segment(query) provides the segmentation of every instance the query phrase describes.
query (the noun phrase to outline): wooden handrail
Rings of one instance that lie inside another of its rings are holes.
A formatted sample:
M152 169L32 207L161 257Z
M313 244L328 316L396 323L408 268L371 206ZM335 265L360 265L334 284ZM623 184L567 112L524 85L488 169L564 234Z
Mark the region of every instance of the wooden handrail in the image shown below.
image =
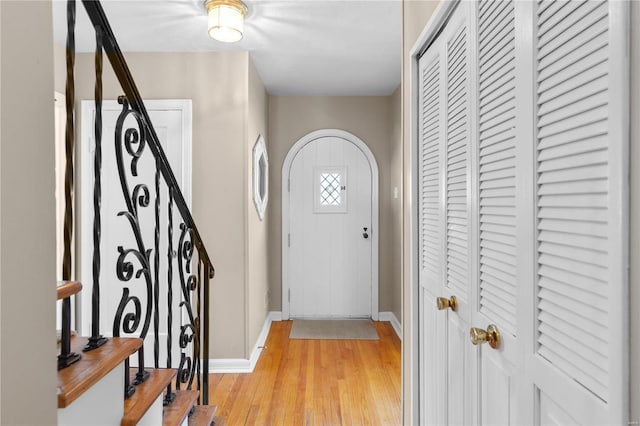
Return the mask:
M57 300L65 299L74 295L80 292L82 288L82 284L77 281L59 281L57 288Z

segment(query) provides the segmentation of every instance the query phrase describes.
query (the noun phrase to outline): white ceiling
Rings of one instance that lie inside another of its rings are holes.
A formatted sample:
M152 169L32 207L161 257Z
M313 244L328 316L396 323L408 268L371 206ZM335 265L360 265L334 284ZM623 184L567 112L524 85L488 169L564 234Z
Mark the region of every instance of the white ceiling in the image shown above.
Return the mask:
M401 81L401 0L257 0L245 1L249 9L245 24L244 40L234 44L225 44L210 39L207 34L207 18L203 0L102 0L103 6L122 50L126 52L166 52L249 51L268 92L274 95L387 95L392 93ZM78 52L93 52L95 41L86 13L78 0L76 44ZM57 42L64 45L66 37L66 1L54 0L54 36Z

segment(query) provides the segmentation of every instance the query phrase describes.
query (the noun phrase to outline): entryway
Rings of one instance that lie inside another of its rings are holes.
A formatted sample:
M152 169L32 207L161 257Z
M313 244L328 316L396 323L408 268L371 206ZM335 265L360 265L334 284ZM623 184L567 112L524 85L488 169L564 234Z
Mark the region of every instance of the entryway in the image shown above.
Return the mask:
M283 165L283 214L283 318L378 318L378 167L372 153L365 143L354 135L341 130L328 129L310 133L299 140L290 150Z

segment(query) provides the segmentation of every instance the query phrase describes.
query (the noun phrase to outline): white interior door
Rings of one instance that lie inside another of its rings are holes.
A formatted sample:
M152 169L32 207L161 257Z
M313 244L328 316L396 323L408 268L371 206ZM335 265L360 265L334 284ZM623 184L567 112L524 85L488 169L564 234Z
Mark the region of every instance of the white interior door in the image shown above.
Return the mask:
M419 306L421 424L626 424L629 405L626 382L628 367L627 239L628 65L628 2L542 1L538 2L480 1L444 5L450 12L442 30L434 29L431 44L418 60L417 151ZM471 127L466 187L470 215L457 209L463 182L454 161L461 148L454 127L464 116L454 108L459 98L468 104ZM469 60L471 71L467 95L458 97L451 83L463 81L449 46L464 46L456 35L465 13L470 13ZM435 296L457 296L457 311L436 312ZM468 326L465 336L458 336L458 329ZM471 346L469 333L475 337L478 347ZM491 324L499 333L485 333Z
M535 308L532 335L535 343L531 364L537 414L543 424L627 424L628 418L628 215L628 84L629 80L628 35L629 4L621 1L561 2L544 2L533 6L534 26L535 108L537 126L535 136L535 181L533 200L536 212L534 250L536 272L532 296Z
M444 30L420 59L419 74L422 87L418 100L420 125L418 150L419 166L420 287L421 335L420 351L425 370L421 376L424 387L422 406L423 423L436 424L470 424L471 410L468 402L471 396L470 375L471 349L467 338L470 318L471 276L471 258L470 159L471 149L469 8L457 7ZM436 301L439 297L456 302L449 308L439 312Z
M307 143L297 154L291 164L289 179L289 231L286 242L288 251L289 317L304 318L372 317L372 234L379 231L372 228L372 170L367 158L358 146L341 137L325 136Z
M478 162L474 165L474 208L475 242L472 326L486 331L491 324L500 332L499 346L495 348L487 344L480 345L474 350L472 374L474 413L474 423L487 425L527 424L532 420L523 416L517 391L522 384L517 368L521 363L522 350L518 332L518 309L517 253L519 248L517 238L518 216L516 198L517 191L516 134L516 83L520 84L520 77L516 75L516 56L515 31L515 1L481 1L470 8L474 18L474 70L477 99L473 104L477 115L474 157Z
M159 228L159 272L158 309L150 309L149 293L155 298L155 179L156 167L154 158L148 146L144 148L143 154L137 162L137 177L132 177L130 171L132 158L123 147L129 191L133 192L136 185L146 184L149 194L147 203L138 203L138 214L141 236L146 250L151 250L150 261L151 291L143 273L139 278L134 275L128 282L121 281L116 274L116 267L120 255L119 248L128 249L138 248L134 234L128 220L117 213L127 210L117 166L114 137L116 122L123 107L115 101L104 101L103 107L101 229L100 306L100 331L105 336L114 336L114 320L126 286L129 290L129 297L138 297L141 307L141 323L134 334L122 333L122 321L119 328L122 336L135 336L140 334L147 315L150 315L149 332L145 340L145 365L153 365L156 342L152 332L157 325L159 331L157 346L159 354L159 366L167 366L168 312L169 291L167 287L168 255L168 188L161 177L160 183ZM82 335L91 336L91 291L93 280L93 193L95 144L93 130L95 111L93 101L84 101L82 120L83 137L82 168L82 281L84 285L81 300ZM191 127L191 101L170 101L150 101L146 103L151 120L178 182L189 204L190 196L190 179L188 175ZM180 358L180 350L177 339L182 321L179 304L182 297L177 261L174 256L171 291L172 331L172 363L176 368ZM177 251L181 220L174 204L172 209L173 251ZM124 129L137 128L131 114L124 123ZM131 255L125 258L138 271L141 264ZM125 314L135 312L133 302L125 306Z

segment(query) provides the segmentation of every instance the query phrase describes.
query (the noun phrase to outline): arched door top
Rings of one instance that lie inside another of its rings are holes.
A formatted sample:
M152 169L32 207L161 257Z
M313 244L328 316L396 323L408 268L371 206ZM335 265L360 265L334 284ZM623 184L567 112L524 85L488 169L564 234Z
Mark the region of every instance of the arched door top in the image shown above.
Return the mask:
M289 176L291 164L298 153L304 146L313 141L325 137L338 137L350 142L359 148L366 157L371 167L375 183L374 189L377 195L378 165L373 153L367 145L360 138L349 132L338 129L321 129L309 133L301 138L292 146L284 160L282 172L282 176Z

